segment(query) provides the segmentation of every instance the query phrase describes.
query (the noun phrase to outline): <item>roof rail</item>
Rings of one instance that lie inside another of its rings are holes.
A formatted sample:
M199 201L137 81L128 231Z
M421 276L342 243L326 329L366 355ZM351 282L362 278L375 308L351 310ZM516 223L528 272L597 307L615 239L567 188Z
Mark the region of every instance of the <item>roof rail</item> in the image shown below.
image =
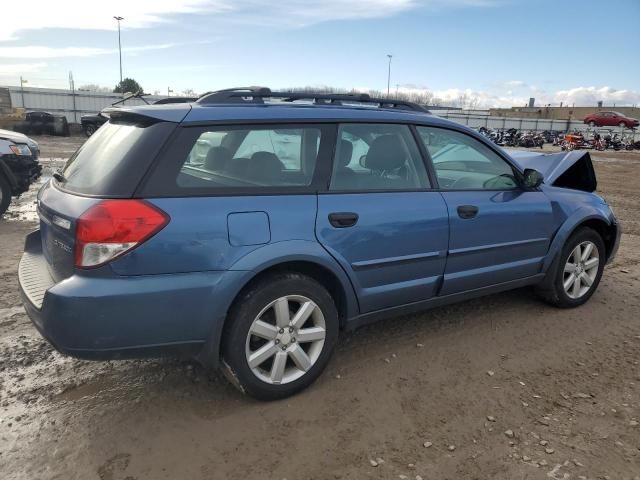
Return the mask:
M305 92L272 92L268 87L255 87L247 87L233 88L206 93L197 99L197 103L208 104L219 104L234 103L247 104L254 103L263 104L265 98L278 98L285 102L292 102L298 100L311 100L318 105L342 105L346 103L376 104L378 108L394 108L425 113L431 113L428 109L416 103L390 98L375 98L366 93L352 93L340 94Z

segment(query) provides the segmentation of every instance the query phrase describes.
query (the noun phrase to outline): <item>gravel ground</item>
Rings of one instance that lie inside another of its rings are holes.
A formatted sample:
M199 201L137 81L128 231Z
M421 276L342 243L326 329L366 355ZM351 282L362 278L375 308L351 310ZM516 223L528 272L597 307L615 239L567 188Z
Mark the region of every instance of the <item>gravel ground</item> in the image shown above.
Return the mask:
M93 363L71 359L52 350L33 329L20 304L16 274L25 233L36 227L32 210L35 189L15 204L0 223L0 282L0 479L98 479L102 480L185 479L489 479L640 479L640 228L636 209L640 198L634 179L640 169L640 154L607 152L594 154L600 192L610 200L626 231L616 263L608 267L598 291L585 307L561 311L538 302L528 288L429 311L424 314L387 320L344 336L327 371L313 387L292 399L262 404L243 397L215 373L208 373L195 364L176 360L154 360ZM82 139L40 138L47 175L67 157Z

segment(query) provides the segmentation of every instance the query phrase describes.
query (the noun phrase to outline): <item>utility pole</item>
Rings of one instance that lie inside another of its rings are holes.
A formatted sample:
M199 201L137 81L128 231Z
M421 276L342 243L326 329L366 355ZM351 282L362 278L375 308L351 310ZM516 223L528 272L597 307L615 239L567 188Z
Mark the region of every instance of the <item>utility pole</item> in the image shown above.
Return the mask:
M69 82L71 91L73 107L74 119L74 123L78 123L77 120L76 96L75 89L75 83L74 81L72 72L70 70L69 75Z
M167 90L167 97L169 97L172 92L173 94L173 91L168 85Z
M21 96L22 104L22 108L26 110L25 100L24 95L24 84L28 81L21 76L20 76Z
M391 66L392 56L394 56L390 54L387 54L388 60L389 58L388 67L388 80L387 91L387 95L389 98L390 90L390 84Z
M119 61L120 79L120 83L121 85L123 79L122 68L122 59L121 38L121 32L120 23L122 19L123 21L125 17L117 16L112 17L117 21L118 27L118 37L119 57Z

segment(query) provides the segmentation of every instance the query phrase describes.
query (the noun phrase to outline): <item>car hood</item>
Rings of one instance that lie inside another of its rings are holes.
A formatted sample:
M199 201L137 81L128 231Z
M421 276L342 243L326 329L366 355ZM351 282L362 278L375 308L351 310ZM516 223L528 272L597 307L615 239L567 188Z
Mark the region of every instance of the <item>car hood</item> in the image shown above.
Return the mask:
M12 141L16 143L27 143L30 139L25 135L21 133L13 131L0 129L0 139L6 139Z
M589 152L578 150L549 154L543 154L526 151L510 151L509 154L522 169L530 168L538 171L544 175L544 184L592 192L597 188L597 182L593 165Z

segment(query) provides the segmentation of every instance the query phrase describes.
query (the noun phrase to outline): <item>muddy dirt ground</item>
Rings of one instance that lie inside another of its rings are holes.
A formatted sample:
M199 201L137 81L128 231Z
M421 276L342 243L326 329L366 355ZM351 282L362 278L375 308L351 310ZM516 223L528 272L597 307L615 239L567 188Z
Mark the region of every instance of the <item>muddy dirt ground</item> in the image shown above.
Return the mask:
M289 400L262 404L241 396L218 375L189 362L169 359L94 363L63 357L46 344L31 325L20 304L16 273L24 235L34 227L33 193L18 201L0 222L0 479L97 479L101 480L186 479L606 479L640 479L640 249L639 194L640 154L607 152L594 154L600 191L612 204L625 229L621 250L592 300L580 309L560 311L539 302L528 288L430 311L421 315L391 319L344 336L326 372L312 388ZM81 139L40 138L47 175L75 149Z

